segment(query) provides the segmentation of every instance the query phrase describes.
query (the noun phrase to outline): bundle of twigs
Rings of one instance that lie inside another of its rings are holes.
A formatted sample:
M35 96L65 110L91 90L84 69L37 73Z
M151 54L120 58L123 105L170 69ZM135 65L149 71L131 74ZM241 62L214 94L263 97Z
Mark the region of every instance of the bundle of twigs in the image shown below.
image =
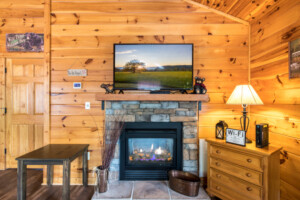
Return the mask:
M105 145L102 151L102 165L98 166L98 169L102 170L107 169L109 168L111 161L112 160L114 156L115 150L116 145L120 136L121 135L124 124L124 120L120 117L114 117L116 118L111 121L106 122L105 127L105 132L104 137Z

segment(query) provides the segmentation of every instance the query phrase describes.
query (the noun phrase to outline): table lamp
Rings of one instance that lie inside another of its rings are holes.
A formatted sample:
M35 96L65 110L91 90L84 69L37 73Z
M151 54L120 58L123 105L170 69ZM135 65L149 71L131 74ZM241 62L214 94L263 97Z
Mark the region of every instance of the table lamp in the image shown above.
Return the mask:
M245 131L246 134L249 126L249 116L248 118L246 109L247 105L262 105L263 103L260 98L255 91L251 85L237 85L228 100L226 104L237 105L242 105L243 109L243 115L240 119L240 121L241 129ZM252 143L252 141L250 139L246 138L246 143Z

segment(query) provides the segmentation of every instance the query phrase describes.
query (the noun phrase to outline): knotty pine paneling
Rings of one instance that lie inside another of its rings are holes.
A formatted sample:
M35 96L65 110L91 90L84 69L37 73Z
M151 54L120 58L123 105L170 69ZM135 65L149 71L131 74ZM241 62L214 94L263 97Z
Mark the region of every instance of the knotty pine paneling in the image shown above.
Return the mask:
M44 33L44 0L11 0L9 1L1 1L0 4L0 56L4 56L6 53L6 48L5 44L6 40L6 33L27 33L25 32ZM38 53L43 57L42 53ZM13 54L8 54L11 55Z
M288 42L300 37L300 15L299 11L300 7L300 2L291 0L282 0L274 4L270 10L251 23L251 43L250 47L251 53L251 83L264 103L264 106L251 106L251 128L250 133L254 139L254 128L256 123L269 123L270 141L272 143L283 146L283 150L287 151L288 159L281 166L281 199L299 199L300 189L298 182L300 178L300 156L299 152L300 130L299 131L300 123L300 95L300 79L289 79L288 62Z
M260 16L271 10L271 9L275 7L277 0L263 0L247 1L229 0L223 1L225 0L215 0L211 1L207 0L194 0L192 1L197 2L228 14L239 18L250 22L256 19Z
M95 102L95 93L104 93L104 89L100 88L101 83L113 83L113 43L194 43L194 75L206 77L205 81L210 97L210 103L203 104L202 109L199 113L199 137L214 137L214 126L221 119L225 119L231 127L238 127L241 107L225 105L227 99L237 84L245 84L248 80L248 51L249 45L248 26L236 22L207 10L182 1L138 1L114 2L102 0L87 2L82 0L58 1L53 0L51 14L51 142L56 143L68 142L73 143L85 141L91 144L91 159L88 164L90 169L100 164L100 158L93 154L101 149L102 142L97 140L99 134L103 135L103 123L105 119L104 113L101 109L101 102ZM67 69L88 69L88 77L67 77ZM55 169L55 182L61 182L62 172ZM73 89L73 82L82 82L82 89ZM76 171L77 160L73 167L74 177L80 177L80 171ZM91 110L85 110L83 105L87 101L91 102ZM80 179L72 179L72 183L80 183Z

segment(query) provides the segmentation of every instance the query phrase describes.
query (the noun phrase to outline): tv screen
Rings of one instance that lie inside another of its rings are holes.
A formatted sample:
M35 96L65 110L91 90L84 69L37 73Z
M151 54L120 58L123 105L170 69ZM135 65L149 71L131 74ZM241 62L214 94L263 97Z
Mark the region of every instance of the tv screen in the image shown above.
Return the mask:
M193 44L114 44L114 89L121 90L189 90L193 88Z

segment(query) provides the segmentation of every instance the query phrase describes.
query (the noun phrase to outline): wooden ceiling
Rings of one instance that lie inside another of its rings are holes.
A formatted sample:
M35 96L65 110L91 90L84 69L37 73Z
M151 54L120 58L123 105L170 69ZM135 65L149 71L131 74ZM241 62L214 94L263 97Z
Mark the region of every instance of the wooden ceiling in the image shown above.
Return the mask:
M254 20L258 18L256 17L263 15L271 10L276 7L276 4L283 0L191 0L193 1L209 7L220 11L233 16L249 22L251 23Z

